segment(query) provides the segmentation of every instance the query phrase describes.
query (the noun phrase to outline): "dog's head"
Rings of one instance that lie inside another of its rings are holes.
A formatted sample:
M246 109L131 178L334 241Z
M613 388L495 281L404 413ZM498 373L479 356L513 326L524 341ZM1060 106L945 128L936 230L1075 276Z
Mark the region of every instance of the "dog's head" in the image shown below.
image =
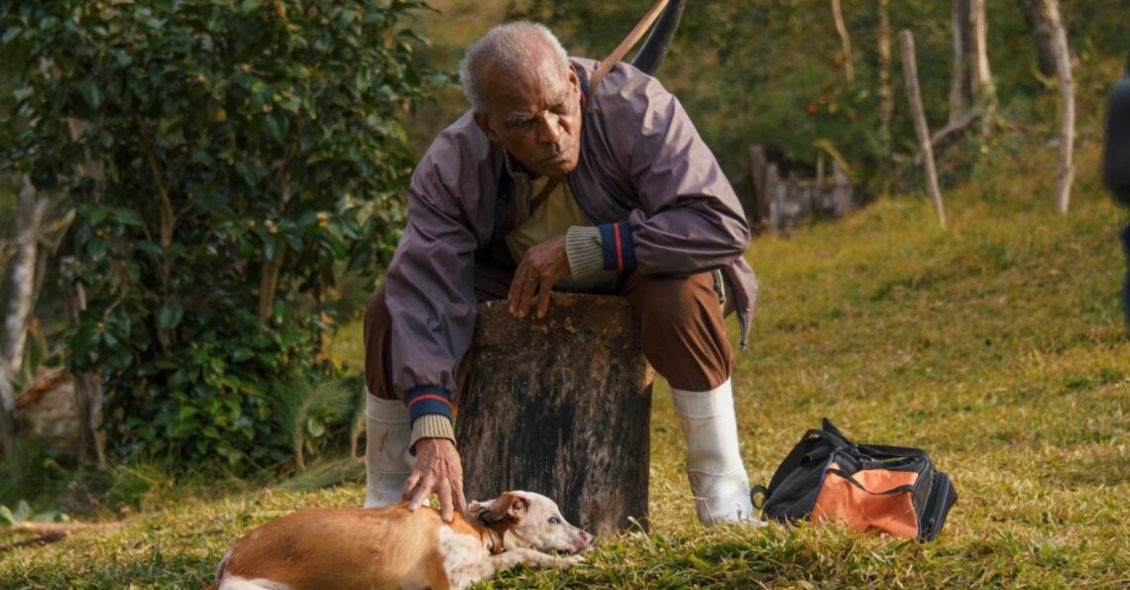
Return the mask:
M472 502L469 508L471 517L489 527L503 533L503 544L505 548L529 548L544 552L558 551L574 554L591 548L595 539L593 535L570 524L562 516L556 503L543 495L522 491L509 491L495 499L483 502Z

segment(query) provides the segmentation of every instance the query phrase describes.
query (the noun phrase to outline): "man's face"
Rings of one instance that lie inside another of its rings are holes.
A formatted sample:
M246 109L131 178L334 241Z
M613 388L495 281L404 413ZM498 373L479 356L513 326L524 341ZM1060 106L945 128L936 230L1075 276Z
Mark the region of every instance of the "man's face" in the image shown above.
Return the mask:
M560 177L576 168L579 157L581 122L579 99L579 81L572 69L562 72L549 49L539 48L534 51L533 68L527 71L508 71L488 64L482 76L483 95L488 113L475 116L475 120L491 141L500 144L531 173L539 176Z

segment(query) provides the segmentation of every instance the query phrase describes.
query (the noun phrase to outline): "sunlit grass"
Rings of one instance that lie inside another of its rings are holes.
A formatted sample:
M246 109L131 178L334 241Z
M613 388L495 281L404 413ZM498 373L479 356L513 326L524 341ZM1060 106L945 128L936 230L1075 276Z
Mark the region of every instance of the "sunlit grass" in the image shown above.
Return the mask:
M1113 206L1094 180L1096 149L1083 148L1080 177L1071 213L1064 219L1053 214L1054 152L1021 157L1005 152L984 163L964 187L946 192L950 230L940 231L924 198L885 198L842 222L756 240L748 255L763 284L749 353L738 353L734 379L745 461L753 479L763 483L801 434L827 416L860 441L924 447L953 478L960 497L938 541L920 544L820 527L703 528L695 521L683 470L683 446L666 387L658 384L653 403L650 532L603 538L586 566L565 572L518 570L480 587L589 588L1034 587L1109 588L1130 586L1130 407L1130 349L1118 307L1118 292L1125 267L1114 236L1129 215ZM82 531L57 544L0 554L0 588L204 587L229 544L250 527L299 507L359 505L363 494L361 482L309 492L284 492L236 482L166 481L142 468L144 502L115 529ZM360 368L360 327L351 325L339 342L338 353Z

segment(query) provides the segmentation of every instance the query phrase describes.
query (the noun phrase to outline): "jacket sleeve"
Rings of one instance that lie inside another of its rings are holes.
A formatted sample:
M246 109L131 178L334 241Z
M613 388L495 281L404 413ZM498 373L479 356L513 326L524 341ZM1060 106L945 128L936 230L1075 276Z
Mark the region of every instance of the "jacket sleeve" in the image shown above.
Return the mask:
M476 311L474 291L474 252L478 243L453 188L458 186L459 166L431 152L423 159L413 175L409 193L408 222L386 277L386 299L391 318L390 364L391 380L397 395L406 403L412 423L423 415L439 415L451 418L452 394L455 390L457 364L468 349L473 333Z
M750 232L742 207L713 154L703 141L680 103L654 79L620 66L627 76L609 76L604 83L619 86L617 92L606 97L602 123L608 131L611 156L630 179L629 192L634 192L639 202L624 221L600 226L605 268L624 270L635 268L646 274L690 274L726 265L743 255L749 243Z

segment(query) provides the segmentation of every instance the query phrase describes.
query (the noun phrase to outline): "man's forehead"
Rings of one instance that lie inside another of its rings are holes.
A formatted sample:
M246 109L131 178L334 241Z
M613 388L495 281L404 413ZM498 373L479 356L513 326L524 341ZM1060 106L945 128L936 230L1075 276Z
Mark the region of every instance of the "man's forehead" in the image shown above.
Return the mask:
M492 109L523 112L541 110L567 99L569 87L568 76L557 71L547 71L541 76L506 77L495 78L499 83L491 85L488 91L488 102Z
M484 77L487 102L506 108L512 108L504 105L543 106L545 102L559 100L567 93L569 86L569 71L561 67L554 52L542 50L534 50L529 55L530 59L520 61L523 65L506 65L499 63L488 65Z

